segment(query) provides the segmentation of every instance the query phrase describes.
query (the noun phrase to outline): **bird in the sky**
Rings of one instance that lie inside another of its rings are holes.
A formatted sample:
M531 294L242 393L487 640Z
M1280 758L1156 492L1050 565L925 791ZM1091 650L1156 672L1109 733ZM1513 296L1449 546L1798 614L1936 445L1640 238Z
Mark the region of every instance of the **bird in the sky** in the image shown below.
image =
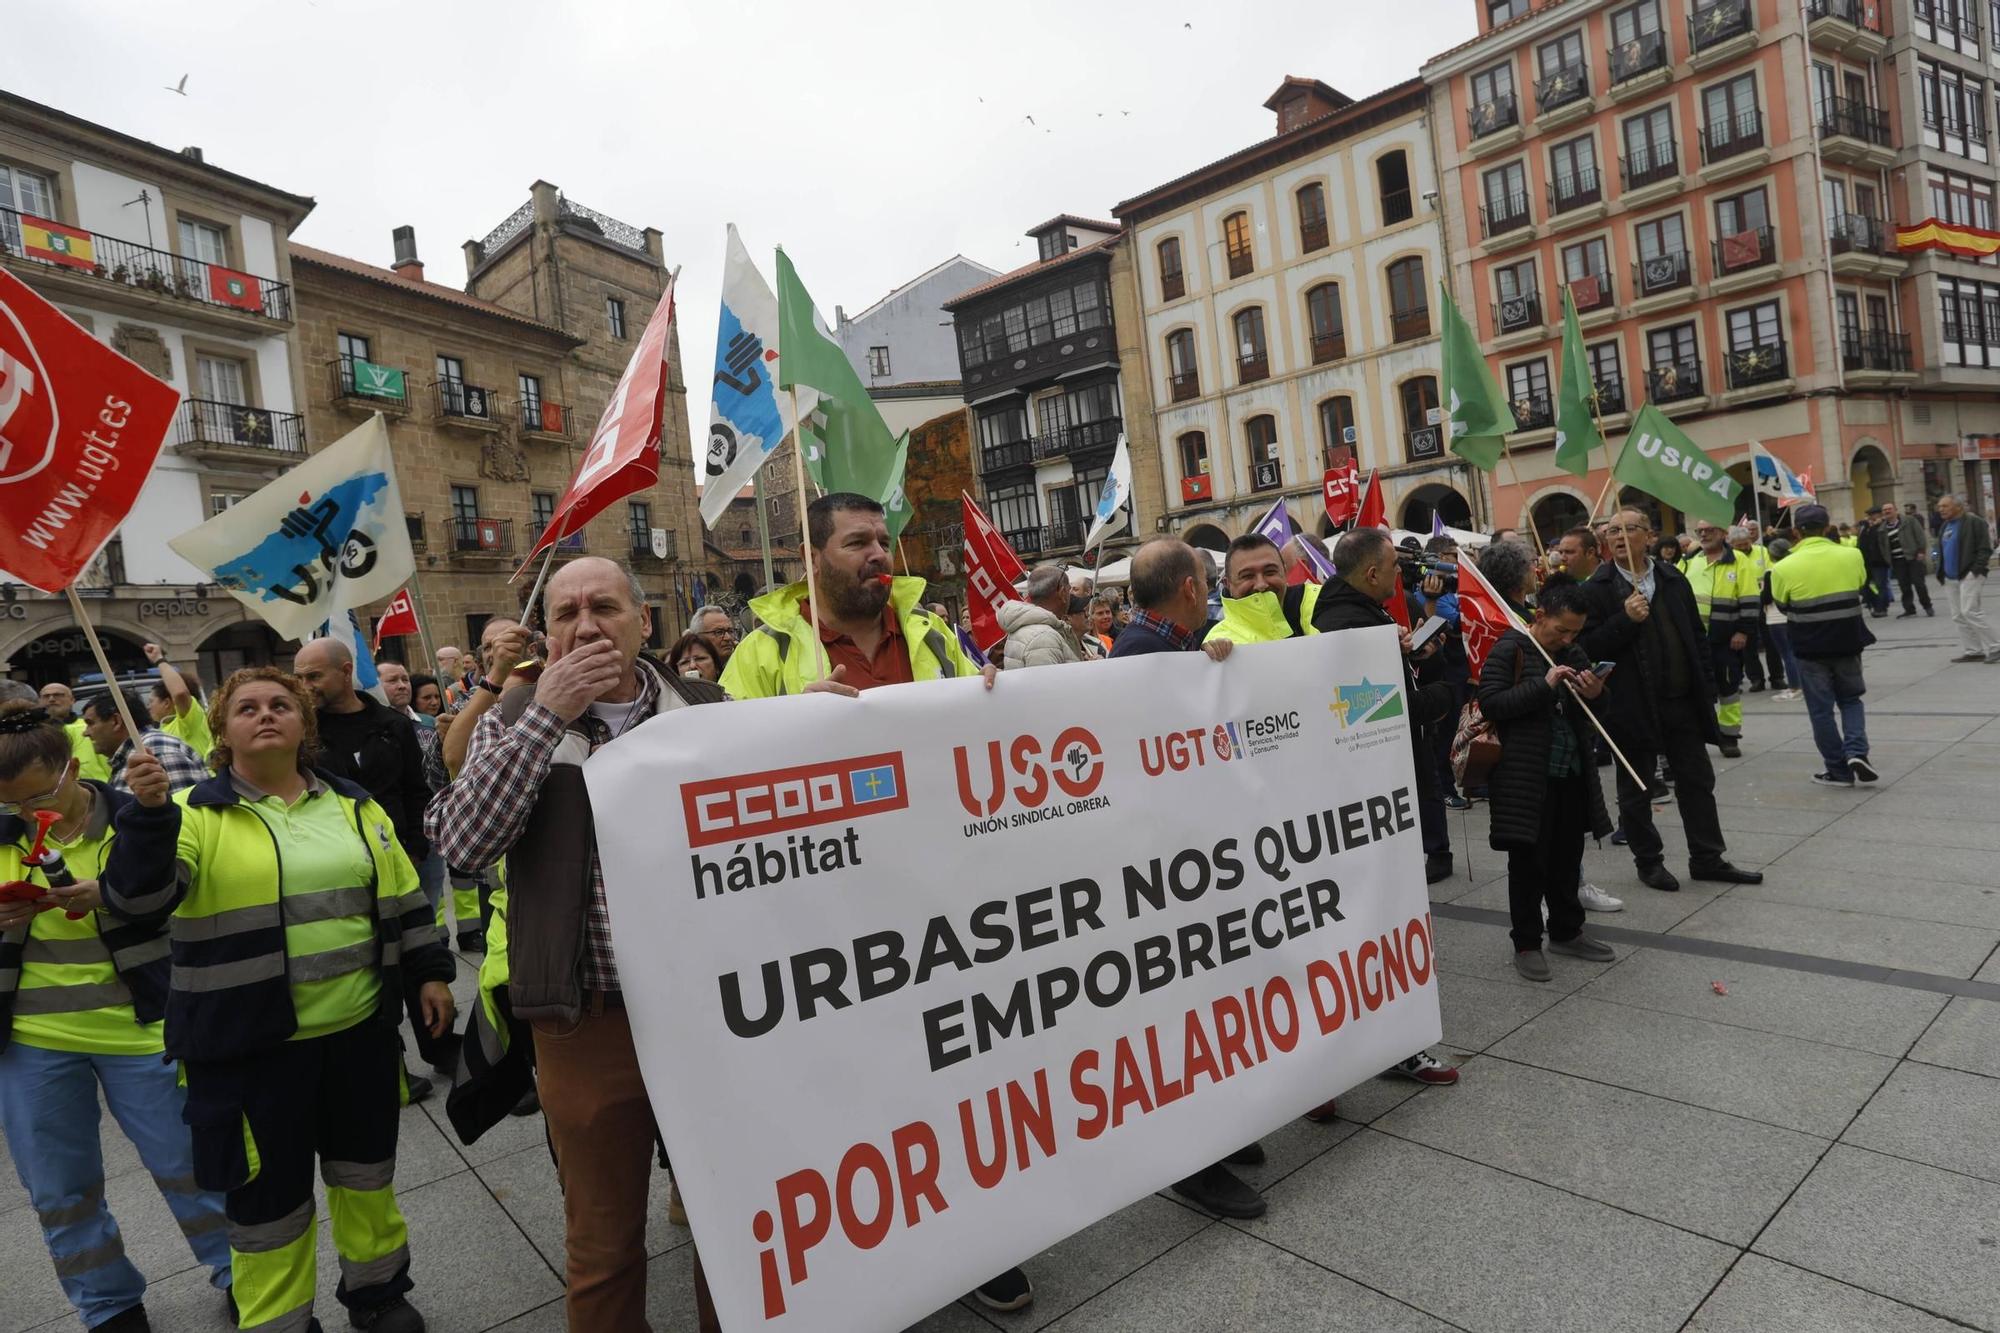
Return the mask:
M1034 118L1031 114L1024 117L1027 122L1032 125L1036 124Z
M1185 30L1191 30L1192 26L1191 22L1184 22L1183 26Z
M186 96L186 85L188 81L189 75L184 73L179 80L177 85L164 86L165 90L175 93L179 95Z
M1122 116L1129 117L1132 113L1128 110L1124 110L1120 112Z

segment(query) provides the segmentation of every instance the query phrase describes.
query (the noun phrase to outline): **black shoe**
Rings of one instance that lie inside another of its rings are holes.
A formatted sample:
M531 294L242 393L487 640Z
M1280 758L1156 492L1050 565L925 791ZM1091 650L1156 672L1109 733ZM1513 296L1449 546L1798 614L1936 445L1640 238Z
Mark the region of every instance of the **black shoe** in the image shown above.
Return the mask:
M1752 694L1764 692L1766 688L1764 681L1756 681L1749 684L1747 688L1747 692Z
M1609 840L1615 845L1623 846L1628 844L1628 838L1626 833L1622 826L1615 829Z
M1673 791L1665 782L1656 779L1654 783L1646 792L1646 796L1649 802L1656 804L1670 803L1673 799Z
M462 1039L456 1035L450 1035L440 1041L436 1050L436 1059L430 1062L432 1069L448 1083L454 1080L462 1052Z
M1879 780L1879 775L1869 762L1866 757L1848 758L1847 765L1854 777L1863 783L1873 783Z
M431 1080L420 1075L412 1074L405 1070L405 1074L408 1090L407 1104L413 1106L418 1105L432 1095L434 1086Z
M457 939L459 952L478 953L485 953L486 947L484 931L476 931L459 933Z
M1681 886L1677 878L1660 863L1655 863L1648 865L1638 865L1637 876L1641 883L1656 890L1666 892L1678 892Z
M1721 756L1734 759L1743 757L1739 742L1732 739L1725 739L1719 746Z
M1924 607L1924 615L1927 617L1933 617L1935 613L1932 606L1928 605Z
M1450 878L1453 873L1453 859L1451 853L1431 853L1426 856L1425 870L1427 883L1435 883Z
M534 1088L530 1088L510 1110L509 1114L514 1117L525 1117L533 1115L541 1111L541 1104L539 1100L538 1091Z
M973 1295L983 1305L994 1310L1004 1312L1019 1310L1031 1303L1034 1295L1032 1285L1023 1270L1017 1267L1008 1270L976 1288Z
M1774 678L1771 683L1774 691L1784 691L1791 688L1787 681L1782 678Z
M1226 1164L1240 1166L1256 1166L1264 1164L1268 1158L1260 1142L1254 1142L1224 1158Z
M1764 877L1760 871L1743 870L1727 862L1721 862L1712 866L1700 868L1691 868L1691 877L1698 881L1746 884L1762 884Z
M375 1333L425 1333L426 1325L422 1316L400 1295L378 1305L348 1311L351 1327Z
M94 1327L98 1330L107 1330L111 1333L152 1333L152 1327L143 1304L129 1307Z
M1265 1198L1218 1162L1170 1186L1174 1193L1219 1216L1243 1219L1259 1217L1268 1209Z
M1449 809L1458 810L1470 809L1472 803L1454 791L1446 794L1441 798L1444 806Z

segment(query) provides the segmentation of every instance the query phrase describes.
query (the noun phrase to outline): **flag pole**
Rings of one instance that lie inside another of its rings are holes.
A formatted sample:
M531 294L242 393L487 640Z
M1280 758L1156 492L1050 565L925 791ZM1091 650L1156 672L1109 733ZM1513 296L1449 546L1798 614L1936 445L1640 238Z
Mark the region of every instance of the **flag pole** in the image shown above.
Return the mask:
M424 654L424 661L434 670L436 662L426 628L427 613L419 586L417 572L413 569L408 587L411 593L415 608L420 646Z
M1633 766L1609 735L1590 707L1573 685L1566 681L1565 686L1580 705L1594 728L1633 780L1643 792L1649 788L1647 781L1641 778ZM1552 668L1559 665L1530 631L1527 636Z
M797 385L790 389L794 411L794 464L795 480L800 498L801 536L812 628L813 656L817 679L824 679L828 673L825 646L820 636L821 605L817 595L816 573L808 525L805 520L806 472L804 462L803 422Z
M1502 435L1503 458L1506 461L1518 495L1524 492L1524 486L1518 474L1518 469L1513 460L1506 436ZM1532 513L1528 510L1523 496L1521 512L1527 516L1525 522L1518 525L1528 527L1538 555L1545 558L1546 553L1534 523Z
M761 483L761 466L752 476L753 499L757 516L761 552L764 589L768 590L774 586L773 561L767 507Z
M547 546L541 568L528 594L523 608L522 624L530 630L534 628L535 611L538 600L550 571L557 543L568 535L564 533L564 537L559 537Z
M75 616L104 678L116 711L134 746L143 749L141 742L142 733L128 707L124 689L120 684L74 585L65 586L65 593Z

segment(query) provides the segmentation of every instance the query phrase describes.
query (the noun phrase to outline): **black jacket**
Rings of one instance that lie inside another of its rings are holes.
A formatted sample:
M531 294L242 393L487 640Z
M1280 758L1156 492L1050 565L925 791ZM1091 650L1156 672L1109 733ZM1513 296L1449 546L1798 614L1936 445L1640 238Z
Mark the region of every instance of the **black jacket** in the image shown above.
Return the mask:
M1659 702L1665 689L1665 668L1650 648L1654 640L1642 633L1641 623L1628 618L1623 609L1632 587L1611 563L1602 564L1584 586L1590 604L1587 619L1579 644L1591 662L1610 660L1619 664L1598 704L1598 714L1619 745L1657 751L1660 738ZM1656 560L1653 564L1655 590L1650 615L1670 617L1686 659L1688 697L1700 719L1705 743L1720 744L1721 736L1714 714L1714 666L1691 586L1680 572Z
M1438 680L1420 687L1408 657L1402 658L1406 697L1410 700L1410 729L1412 756L1419 800L1438 800L1437 764L1425 748L1424 729L1450 715L1456 704L1455 692L1449 682ZM1324 584L1312 618L1313 627L1322 634L1396 623L1385 607L1343 580L1336 579Z
M1483 716L1495 725L1501 744L1501 756L1488 781L1491 810L1490 846L1499 849L1536 846L1540 841L1543 809L1549 796L1547 768L1553 725L1567 725L1573 730L1589 805L1588 826L1593 837L1601 839L1613 830L1593 755L1596 731L1582 714L1583 704L1566 689L1553 689L1546 683L1548 664L1524 631L1509 629L1490 650L1481 670L1477 696ZM1587 670L1591 663L1574 645L1558 657L1558 663Z
M1869 567L1889 566L1893 557L1890 547L1890 536L1881 523L1865 523L1857 539L1857 545Z
M429 856L429 844L424 833L424 813L431 795L413 722L405 715L364 693L357 695L364 706L359 714L330 715L323 707L318 713L321 747L315 766L359 785L381 805L392 821L399 841L412 862L419 865ZM329 719L339 736L359 736L356 745L330 744Z

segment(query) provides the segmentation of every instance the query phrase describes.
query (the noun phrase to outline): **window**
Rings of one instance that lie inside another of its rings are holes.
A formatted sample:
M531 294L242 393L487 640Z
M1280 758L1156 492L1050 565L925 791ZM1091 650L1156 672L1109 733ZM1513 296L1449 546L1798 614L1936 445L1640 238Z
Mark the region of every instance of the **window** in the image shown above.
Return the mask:
M1729 311L1726 317L1731 351L1737 351L1756 346L1782 342L1780 305L1777 301L1769 301L1750 307Z
M1115 381L1106 381L1071 391L1063 400L1067 420L1074 425L1083 426L1097 422L1120 419L1121 412Z
M337 332L338 384L342 393L353 392L356 362L371 362L371 343L367 337L343 332Z
M1521 16L1528 11L1528 0L1486 0L1486 8L1490 27L1499 25Z
M235 492L211 492L209 496L209 508L211 516L219 515L243 500L246 495Z
M1012 403L980 413L978 425L982 450L990 452L1000 450L1005 446L1025 442L1029 436L1027 407L1021 403ZM994 465L989 459L988 466Z
M1546 356L1529 361L1508 366L1506 370L1508 396L1518 427L1524 431L1544 428L1553 423L1549 387L1549 364Z
M1937 281L1942 334L1940 349L1945 364L1983 367L2000 366L2000 285L1961 278L1938 276Z
M541 382L538 376L517 373L517 389L524 423L531 429L539 429L541 425L541 410L543 399Z
M1989 160L1985 140L1985 86L1982 80L1967 75L1953 67L1922 59L1917 61L1925 144L1981 162Z
M1407 154L1400 149L1385 154L1377 160L1376 171L1383 225L1388 225L1409 220L1413 215L1413 208Z
M1600 236L1565 246L1561 252L1563 281L1569 285L1571 298L1580 312L1597 309L1610 304L1613 300L1607 242Z
M1856 368L1854 363L1858 358L1862 332L1859 300L1854 293L1842 291L1836 295L1836 320L1843 355L1851 359L1848 363L1848 369Z
M1674 139L1672 115L1669 106L1662 105L1647 112L1626 119L1622 125L1625 152L1624 185L1627 190L1634 190L1674 176L1678 171L1678 157Z
M197 354L195 358L196 396L204 400L238 406L250 405L245 388L246 378L245 363L233 359Z
M1995 192L1992 184L1960 173L1933 168L1928 173L1928 194L1930 214L1942 220L1992 230L1995 217ZM1858 189L1856 211L1862 210Z
M1324 187L1316 181L1301 188L1296 195L1298 211L1302 252L1310 252L1326 248L1329 240Z
M606 297L607 324L610 337L621 340L626 337L626 318L624 301L616 297Z
M1029 480L988 487L989 512L995 525L1012 541L1014 534L1034 533L1038 547L1039 542L1040 512L1038 494L1033 481Z
M1169 372L1171 397L1172 401L1182 401L1199 396L1199 383L1194 338L1191 330L1179 328L1166 336L1167 361Z
M535 538L539 540L540 535L546 530L553 520L557 497L553 492L531 492L531 516Z
M467 397L462 358L440 354L435 357L436 376L441 410L451 415L465 415Z
M1495 313L1497 330L1501 333L1512 333L1539 326L1542 322L1535 260L1527 259L1508 266L1495 266L1497 304Z
M1726 157L1762 143L1763 139L1755 75L1746 73L1702 90L1704 150L1707 160Z
M1583 36L1580 31L1572 31L1550 41L1542 43L1537 47L1537 67L1539 76L1545 80L1550 76L1566 69L1581 67L1585 62Z
M1428 336L1430 329L1423 261L1420 256L1410 256L1391 263L1386 270L1390 300L1392 340L1399 342Z
M1338 284L1329 282L1317 285L1305 293L1313 362L1318 363L1340 359L1345 356L1344 329Z
M1692 279L1685 240L1685 225L1682 215L1675 213L1637 225L1635 229L1639 252L1640 287L1643 294L1653 294L1686 285Z
M1703 392L1695 325L1691 322L1664 328L1650 330L1646 335L1649 361L1649 395L1656 402L1672 402L1700 396Z
M1181 240L1177 237L1167 237L1159 243L1157 249L1162 296L1164 300L1180 299L1185 293L1184 273L1182 263Z
M1766 190L1759 188L1716 200L1714 206L1717 238L1715 256L1717 272L1732 272L1772 261L1775 257L1774 235L1770 227Z
M1267 378L1269 374L1268 352L1265 337L1265 321L1262 306L1252 306L1236 313L1232 320L1239 370L1239 382L1247 383Z
M181 257L214 264L228 265L227 234L226 229L201 221L183 218L179 222L178 230Z
M480 515L478 488L472 486L452 485L450 489L450 499L452 515L455 524L464 525L474 524Z
M1749 307L1728 311L1724 317L1728 340L1727 365L1729 386L1733 389L1772 383L1788 377L1786 348L1782 332L1782 317L1779 303L1774 300Z
M1327 398L1319 404L1318 412L1323 448L1330 457L1335 449L1352 448L1357 442L1353 397L1342 394Z
M1190 431L1180 435L1177 440L1182 476L1187 477L1206 476L1210 469L1209 453L1204 432Z
M1595 409L1600 416L1623 412L1627 406L1624 391L1619 343L1615 339L1586 346L1586 357L1595 395Z
M650 503L645 501L628 501L628 522L632 546L635 553L641 552L650 553L652 525Z
M888 346L870 346L867 353L868 370L871 377L878 378L890 376L890 354Z
M1405 433L1406 456L1412 461L1443 457L1443 432L1436 420L1439 404L1436 378L1426 375L1404 381L1397 389Z
M1913 6L1916 34L1953 50L1976 56L1979 50L1973 0L1930 0Z
M1658 34L1661 30L1661 22L1657 0L1646 1L1612 13L1610 23L1611 38L1613 45L1628 43L1650 34Z
M1515 92L1513 64L1508 61L1477 72L1470 77L1470 128L1475 138L1502 130L1519 122Z
M1269 414L1261 414L1247 420L1245 429L1250 467L1251 490L1264 491L1278 489L1283 484L1276 418Z
M1594 139L1588 134L1556 145L1550 152L1550 191L1553 211L1560 212L1596 202L1602 197Z
M1059 436L1070 424L1067 398L1059 392L1040 398L1036 404L1036 417L1039 436Z
M1516 160L1482 173L1483 216L1486 234L1494 235L1526 225L1531 221L1527 192L1524 162Z
M436 374L439 381L463 386L464 381L464 369L462 359L454 356L438 355L435 360Z
M1229 276L1233 278L1247 275L1254 267L1254 260L1248 212L1237 212L1226 217L1223 224Z
M53 178L43 174L0 162L0 207L55 221L55 193ZM0 240L4 240L10 250L19 251L22 245L18 219L8 213L0 213Z

